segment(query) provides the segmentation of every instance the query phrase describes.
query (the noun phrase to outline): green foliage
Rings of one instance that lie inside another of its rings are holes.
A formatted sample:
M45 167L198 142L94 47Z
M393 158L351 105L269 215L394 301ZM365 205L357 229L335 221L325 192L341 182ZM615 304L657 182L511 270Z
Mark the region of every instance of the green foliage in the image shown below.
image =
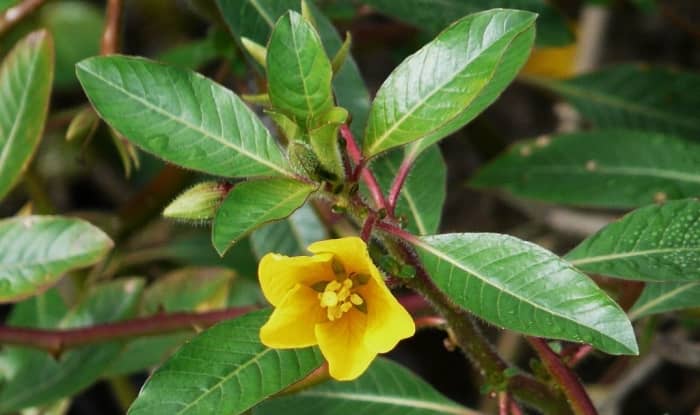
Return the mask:
M0 113L0 200L7 194L26 169L38 145L47 115L54 66L53 59L53 44L51 36L45 31L38 31L25 36L5 58L0 67L0 100L3 109Z
M530 335L588 343L609 354L637 354L638 350L633 331L629 321L620 307L589 279L557 256L538 246L507 235L477 234L447 234L424 237L417 244L426 268L436 283L454 302L493 324Z
M534 38L534 23L536 15L528 12L512 10L495 10L470 15L453 24L434 40L409 57L396 68L383 84L373 102L364 138L363 151L367 158L395 147L424 138L423 148L447 136L467 123L492 102L513 78L527 57Z
M269 315L269 311L259 311L231 321L221 323L205 331L183 347L152 375L129 410L130 415L147 414L151 415L164 414L218 414L225 415L242 413L257 403L297 381L321 364L320 353L315 349L274 350L263 346L258 340L258 331Z
M52 285L67 271L93 264L102 258L114 244L101 230L82 220L59 217L43 216L29 216L2 220L0 224L0 302L16 301L22 298L33 295L45 288Z
M650 281L700 281L700 206L700 202L695 199L668 202L662 205L651 205L634 211L618 221L609 225L584 241L567 255L566 259L581 270L591 273L635 280Z
M251 242L253 250L258 259L268 253L278 253L290 256L307 254L306 247L312 243L321 240L328 239L328 233L311 206L307 203L284 220L271 223L254 231L251 235Z
M441 414L469 415L473 412L461 407L439 393L428 384L401 366L388 360L380 358L376 360L365 374L354 382L343 382L331 381L302 391L298 393L268 400L254 408L253 415L279 414L284 412L293 413L313 413L319 415L340 415L349 413L378 414L428 415Z
M629 316L633 320L644 316L688 308L700 307L700 282L668 282L666 283L647 283L642 293L630 311Z
M571 205L629 208L642 206L657 201L690 197L700 194L700 177L697 173L697 166L700 161L700 145L667 135L655 133L620 130L596 130L591 132L567 134L522 141L480 170L470 183L477 187L501 187L518 196Z

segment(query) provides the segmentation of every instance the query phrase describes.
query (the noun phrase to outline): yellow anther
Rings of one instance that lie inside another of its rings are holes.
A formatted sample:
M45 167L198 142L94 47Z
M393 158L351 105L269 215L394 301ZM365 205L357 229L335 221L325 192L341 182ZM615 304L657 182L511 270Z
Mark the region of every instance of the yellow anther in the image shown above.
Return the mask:
M344 313L348 311L352 308L352 304L348 302L341 303L340 310Z
M351 303L354 305L360 305L364 303L364 301L360 295L353 293L350 298Z
M326 290L325 292L321 294L321 299L320 297L322 307L335 307L338 303L338 296L336 292Z
M353 285L353 281L350 279L345 279L342 284L344 288L346 288L350 289Z
M326 286L325 291L337 291L341 288L341 284L339 282L335 281L332 281Z

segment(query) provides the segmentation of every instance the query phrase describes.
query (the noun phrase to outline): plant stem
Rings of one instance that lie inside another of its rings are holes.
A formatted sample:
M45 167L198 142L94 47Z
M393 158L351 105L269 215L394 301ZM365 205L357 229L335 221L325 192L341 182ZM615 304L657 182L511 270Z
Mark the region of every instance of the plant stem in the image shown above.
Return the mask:
M406 155L401 164L389 192L387 200L387 208L389 215L393 216L394 214L396 205L401 191L407 177L415 161L415 156L411 155Z
M365 161L354 137L347 124L343 124L340 127L341 136L345 139L347 152L355 164L355 172L350 176L356 181L360 175L367 186L377 206L377 209L386 209L387 205L380 187L375 177L371 171L365 168Z
M101 55L107 55L117 53L119 50L119 39L121 24L122 8L123 4L122 0L108 0L105 19L106 21L101 41Z
M42 5L44 4L46 0L25 0L17 5L6 10L0 17L0 36L4 34L8 31L23 19L38 9Z
M370 239L372 231L377 219L377 215L372 211L370 211L367 216L363 225L360 236L362 240L366 242Z
M565 365L542 338L528 337L527 340L540 357L547 370L563 391L567 397L575 414L578 415L597 415L598 413L585 390L571 369Z
M6 344L30 347L44 350L56 356L68 349L87 345L115 340L137 337L152 336L210 326L220 321L230 319L251 311L254 307L236 307L202 313L188 313L184 312L156 315L117 322L101 324L90 327L67 329L42 329L0 326L0 344Z

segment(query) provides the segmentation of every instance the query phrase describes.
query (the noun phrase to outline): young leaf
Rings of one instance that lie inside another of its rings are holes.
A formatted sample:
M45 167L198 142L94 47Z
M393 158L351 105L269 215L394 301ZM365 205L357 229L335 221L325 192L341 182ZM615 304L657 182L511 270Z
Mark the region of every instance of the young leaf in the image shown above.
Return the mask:
M669 283L647 283L639 298L629 312L629 318L634 320L644 316L700 306L700 282L671 282Z
M0 200L8 193L27 167L39 143L48 111L48 107L54 70L52 39L48 32L42 30L31 33L18 43L6 57L0 67L0 99L2 110L0 110Z
M626 208L642 206L657 201L690 197L700 194L700 174L696 171L700 160L700 145L670 136L654 133L617 130L599 130L585 133L576 133L525 141L517 145L479 171L471 184L477 187L502 187L516 195L553 202L576 205Z
M433 415L437 414L476 415L477 413L461 406L448 399L438 392L430 385L403 367L387 359L378 357L363 376L352 382L329 381L297 393L271 399L262 403L253 409L253 415L272 415L284 413L296 414L305 413L320 415L362 414L367 415L393 414L412 415Z
M298 124L312 128L317 126L309 124L312 120L333 107L331 84L332 73L331 64L325 52L321 41L312 25L296 12L290 11L283 15L277 22L271 35L267 50L268 93L274 107L293 116Z
M247 0L237 1L217 0L227 25L237 38L247 37L261 44L266 44L277 19L289 10L300 12L300 0ZM351 113L353 121L351 127L354 134L359 137L365 125L369 108L369 94L354 60L349 56L345 63L335 75L332 82L338 105L347 109ZM334 56L342 45L341 39L333 25L318 9L313 2L306 2L314 17L318 31L328 56Z
M381 12L412 25L433 35L437 34L458 18L469 14L489 9L504 8L527 10L538 14L536 42L538 46L563 46L573 41L573 35L567 26L567 23L563 17L555 8L544 0L441 0L438 6L433 0L402 0L398 2L394 0L365 0L363 1Z
M535 14L517 10L492 10L471 15L457 21L425 46L402 62L385 81L373 102L364 139L363 151L366 157L370 157L388 149L415 141L431 135L429 145L455 131L472 119L495 99L510 82L529 55L534 35ZM508 76L503 76L504 72L499 70L501 65L505 65Z
M587 343L609 354L637 354L638 350L633 329L623 310L586 276L552 253L538 246L507 235L480 233L468 234L447 234L424 237L416 243L421 257L428 272L439 287L456 303L492 324L529 335Z
M312 243L321 240L328 239L328 234L323 224L309 204L305 204L285 220L269 224L254 231L251 235L251 242L253 250L258 259L268 253L273 252L291 256L308 254L305 248Z
M78 77L88 97L102 118L121 134L145 150L180 166L215 175L233 177L282 175L287 177L292 174L280 148L257 117L235 94L210 80L189 70L163 65L146 59L122 56L91 57L77 65Z
M446 166L438 147L434 144L416 160L403 186L396 208L396 214L407 218L407 225L406 229L415 234L424 235L435 234L438 229L446 194ZM396 149L372 162L371 167L381 187L386 191L390 188L405 156L405 149Z
M57 359L44 352L28 348L9 347L3 351L2 359L13 368L11 376L0 391L0 413L13 413L25 407L45 404L75 394L95 382L105 368L118 354L122 347L120 342L109 342L68 351ZM41 324L47 312L59 312L66 307L58 303L58 297L54 291L19 304L11 319L14 325L20 324L26 327L74 328L115 321L133 316L143 287L143 281L138 279L121 279L93 287L87 294L85 300L77 306L49 324ZM51 310L47 311L46 307L48 302L45 296L51 296Z
M650 67L626 64L614 66L569 80L531 79L533 83L560 94L566 99L585 117L601 128L623 128L670 133L696 140L700 137L700 118L697 114L697 109L700 105L700 94L695 93L700 87L700 74L659 67Z
M107 235L99 229L83 220L50 216L29 216L0 220L0 302L14 301L32 295L53 284L67 271L93 264L103 257L106 252L114 245Z
M215 248L221 256L238 240L256 228L268 222L282 219L288 216L301 206L310 194L315 190L315 186L294 180L284 179L268 179L240 183L234 186L219 208L214 219L212 230L212 240Z
M130 415L188 414L227 415L240 414L259 402L299 380L321 364L322 357L316 348L281 350L269 349L260 343L258 332L270 314L267 309L221 323L203 332L182 348L150 377L129 410Z
M700 281L700 201L692 199L667 202L662 205L652 205L633 211L620 220L607 226L581 243L565 257L569 262L585 272L634 280L651 281Z

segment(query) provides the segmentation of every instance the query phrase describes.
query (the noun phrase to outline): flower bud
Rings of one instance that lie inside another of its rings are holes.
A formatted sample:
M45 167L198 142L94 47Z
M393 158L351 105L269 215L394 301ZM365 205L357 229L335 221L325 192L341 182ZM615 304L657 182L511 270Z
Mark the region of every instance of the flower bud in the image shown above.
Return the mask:
M163 216L168 218L195 221L206 221L213 218L220 204L230 189L232 185L210 181L197 184L184 192L168 205L163 212Z

